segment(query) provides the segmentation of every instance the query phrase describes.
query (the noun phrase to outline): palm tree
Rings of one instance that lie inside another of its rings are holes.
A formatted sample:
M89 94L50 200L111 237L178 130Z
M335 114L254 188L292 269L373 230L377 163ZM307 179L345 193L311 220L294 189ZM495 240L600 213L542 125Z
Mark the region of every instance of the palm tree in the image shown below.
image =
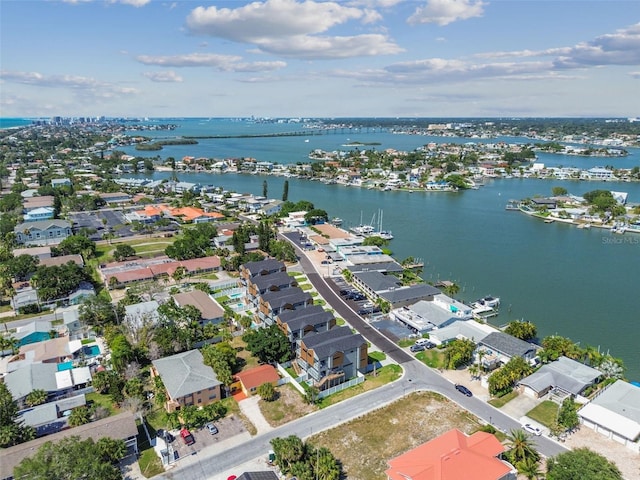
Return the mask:
M529 459L537 462L539 459L539 453L534 448L531 443L531 437L521 430L511 430L510 434L507 438L507 442L511 448L507 452L510 459L514 464L527 461Z
M41 389L36 389L31 392L26 396L25 401L27 405L31 407L43 404L46 402L48 396L46 391Z
M543 472L540 468L539 463L530 458L528 458L522 462L518 463L517 467L519 472L525 476L529 480L537 480L543 476Z

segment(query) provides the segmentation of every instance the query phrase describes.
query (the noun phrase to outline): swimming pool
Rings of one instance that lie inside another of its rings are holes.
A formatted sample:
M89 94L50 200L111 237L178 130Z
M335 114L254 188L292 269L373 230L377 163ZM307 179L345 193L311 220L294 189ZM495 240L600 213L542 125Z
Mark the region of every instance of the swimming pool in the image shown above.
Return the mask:
M83 352L86 357L94 357L100 355L100 349L98 345L90 345L88 346L84 346L83 348Z
M239 292L231 294L229 296L230 299L236 300L243 297L243 293L242 292Z
M59 363L57 366L57 370L59 371L63 371L72 369L73 367L73 363L72 361L68 361L68 362Z

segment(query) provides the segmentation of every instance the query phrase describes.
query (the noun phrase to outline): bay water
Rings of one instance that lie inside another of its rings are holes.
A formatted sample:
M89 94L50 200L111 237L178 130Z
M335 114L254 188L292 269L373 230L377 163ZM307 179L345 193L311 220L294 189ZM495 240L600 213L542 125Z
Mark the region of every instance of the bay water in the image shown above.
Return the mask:
M504 208L508 200L551 194L551 187L562 186L577 196L591 190L604 189L629 192L628 202L640 203L640 183L623 183L520 179L496 179L487 181L480 189L455 193L382 191L335 185L293 178L240 174L179 173L178 178L183 181L219 186L231 191L261 195L266 180L269 198L282 198L284 180L289 181L289 201L308 200L334 217L343 218L345 228L370 221L379 209L383 211L383 228L395 234L390 246L398 261L411 256L425 261L423 276L427 281L452 280L460 285L459 299L470 302L488 294L501 297L500 316L490 320L497 326L519 318L536 323L540 337L553 334L566 336L583 345L591 345L624 360L629 380L640 380L640 234L617 235L601 229L580 230L573 226L555 223L549 224ZM475 139L348 131L336 135L254 138L200 139L198 145L170 146L159 152L138 152L132 146L121 150L140 157L180 158L187 156L214 158L248 157L280 163L306 162L308 153L315 148L326 150L350 150L349 142L379 142L375 149L412 150L431 141L440 143L493 142L533 142L522 138ZM164 119L158 121L180 125L175 131L142 132L154 136L246 134L295 131L301 126L288 124L261 124L219 119ZM540 154L538 161L551 165L575 166L583 168L606 164L627 168L640 164L640 149L629 149L632 154L624 158L589 158ZM170 178L171 172L154 172L150 178Z

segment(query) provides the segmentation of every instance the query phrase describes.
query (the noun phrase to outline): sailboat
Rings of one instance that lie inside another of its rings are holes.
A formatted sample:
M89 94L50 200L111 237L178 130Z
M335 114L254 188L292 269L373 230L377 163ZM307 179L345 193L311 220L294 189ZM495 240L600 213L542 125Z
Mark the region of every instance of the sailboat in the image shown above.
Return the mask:
M373 236L377 236L385 240L392 240L394 237L391 231L387 231L382 229L382 224L383 210L381 209L379 210L378 221L378 231L372 233L371 235Z

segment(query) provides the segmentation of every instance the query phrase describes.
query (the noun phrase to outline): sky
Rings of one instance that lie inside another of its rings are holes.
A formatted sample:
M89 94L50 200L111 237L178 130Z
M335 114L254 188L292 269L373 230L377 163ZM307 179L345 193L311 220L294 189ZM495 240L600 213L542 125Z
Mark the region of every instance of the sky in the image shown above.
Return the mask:
M459 117L640 117L640 0L549 0L256 0L193 1L133 0L0 0L0 117L98 116L137 117Z

